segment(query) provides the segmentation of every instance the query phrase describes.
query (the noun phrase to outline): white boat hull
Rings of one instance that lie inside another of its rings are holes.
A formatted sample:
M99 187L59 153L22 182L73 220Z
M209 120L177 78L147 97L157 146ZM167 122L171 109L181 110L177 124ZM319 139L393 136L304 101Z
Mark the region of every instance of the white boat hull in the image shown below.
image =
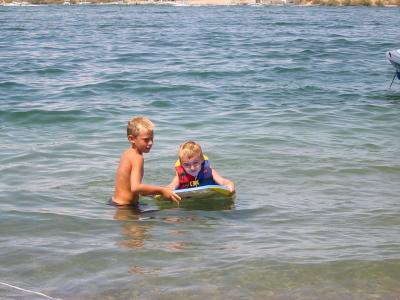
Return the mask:
M386 56L390 63L396 68L397 72L400 72L400 49L396 49L396 50L387 51L386 54Z

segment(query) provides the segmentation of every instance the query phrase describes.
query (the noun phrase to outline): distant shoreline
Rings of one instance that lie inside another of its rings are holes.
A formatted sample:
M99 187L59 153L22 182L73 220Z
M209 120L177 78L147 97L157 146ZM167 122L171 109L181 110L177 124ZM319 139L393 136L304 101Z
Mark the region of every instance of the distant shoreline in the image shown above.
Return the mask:
M247 5L258 5L262 6L275 5L280 6L284 5L303 6L366 6L383 7L396 7L400 6L400 0L122 0L118 1L112 0L27 0L0 0L0 5L5 6L16 6L39 5L47 5L51 4L58 5L110 5L114 4L121 5L160 5L183 6L214 6Z

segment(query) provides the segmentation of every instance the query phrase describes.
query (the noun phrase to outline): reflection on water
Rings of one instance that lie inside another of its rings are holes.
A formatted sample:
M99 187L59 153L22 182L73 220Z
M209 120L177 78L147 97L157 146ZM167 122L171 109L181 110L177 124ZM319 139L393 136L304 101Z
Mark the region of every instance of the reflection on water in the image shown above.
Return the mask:
M121 227L121 235L124 238L117 243L118 247L136 249L146 248L146 244L151 243L151 249L161 249L169 251L183 251L191 248L191 243L189 242L175 239L182 239L189 238L192 234L189 230L176 228L168 228L166 233L169 238L166 242L160 241L152 235L152 231L156 233L162 228L165 229L166 225L182 225L188 223L194 223L203 221L201 217L194 215L179 215L184 211L190 210L203 211L208 211L231 210L234 208L234 199L221 198L217 197L208 199L186 199L180 203L179 208L175 203L168 201L157 201L157 205L159 209L154 209L144 200L138 207L134 206L119 206L115 207L114 220L123 221ZM133 267L132 272L141 274L146 271L140 270L138 266ZM164 215L169 212L171 212L171 215Z
M234 198L216 197L205 199L186 199L180 202L179 206L180 209L189 210L214 211L223 210L230 210L234 209ZM169 201L161 200L157 200L157 206L161 209L170 209L179 207L175 203Z
M126 239L119 242L118 245L122 247L131 248L140 248L144 246L144 240L149 237L147 234L147 230L148 230L147 226L143 226L135 224L136 225L129 224L125 224L121 231L122 235L126 237Z
M157 209L149 209L147 205L148 204L141 204L138 206L115 206L116 210L115 209L114 219L117 220L122 221L137 220L141 220L154 218L153 212L154 213L158 211Z
M140 207L132 206L122 206L118 207L115 207L114 219L121 221L134 221L132 222L126 222L122 223L121 232L125 239L119 242L118 241L118 246L128 248L143 248L145 239L149 239L150 235L148 232L152 225L148 223L144 222L140 222L140 220L154 218L150 215L157 210L152 210L147 212L142 210Z
M173 224L177 225L189 222L195 222L200 220L200 218L196 216L156 216L155 213L159 210L153 209L146 209L146 205L140 205L139 207L129 206L125 206L115 207L114 220L123 221L121 229L122 240L117 243L119 247L136 249L145 247L146 241L150 241L158 247L163 249L175 251L181 251L190 248L190 244L183 241L176 241L169 239L169 241L164 243L160 242L154 242L154 238L152 239L151 231L156 225L163 226L163 224ZM186 230L175 229L171 229L167 232L170 237L176 238L188 236L190 232ZM179 213L179 208L172 207L167 210ZM142 273L140 272L136 272L138 268L134 268L135 272L133 273ZM222 207L226 208L225 203ZM192 209L193 209L193 206L188 206ZM148 222L148 220L156 222ZM201 206L204 207L204 202Z
M134 274L146 275L150 275L159 274L159 273L161 270L160 268L154 269L146 267L135 265L130 268L129 273Z

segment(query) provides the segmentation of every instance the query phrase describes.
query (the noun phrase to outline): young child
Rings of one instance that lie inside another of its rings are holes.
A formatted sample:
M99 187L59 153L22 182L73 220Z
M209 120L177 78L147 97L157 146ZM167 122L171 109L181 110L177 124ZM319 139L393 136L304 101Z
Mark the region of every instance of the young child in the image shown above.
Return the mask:
M111 201L117 205L138 205L139 195L151 195L160 194L165 198L173 201L179 203L180 197L171 190L171 188L144 184L142 182L144 171L144 160L143 153L148 153L153 145L154 127L153 123L149 119L142 117L135 117L128 123L127 132L127 138L131 145L129 149L125 150L121 157L116 173L115 182L115 191Z
M188 141L180 145L178 153L179 158L175 165L176 171L176 175L168 186L170 189L181 189L212 184L226 185L233 194L235 191L235 186L233 182L220 176L216 170L210 167L210 163L207 157L203 153L200 145L193 141Z

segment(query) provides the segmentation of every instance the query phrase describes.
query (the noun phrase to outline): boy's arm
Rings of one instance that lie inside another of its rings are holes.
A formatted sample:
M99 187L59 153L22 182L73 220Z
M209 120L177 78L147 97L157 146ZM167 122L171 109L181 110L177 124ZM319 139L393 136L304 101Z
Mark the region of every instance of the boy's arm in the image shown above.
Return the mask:
M171 188L152 185L144 184L141 182L143 177L144 169L144 160L143 156L135 156L133 159L133 164L131 174L131 192L138 195L152 195L161 194L165 198L173 201L178 203L182 199L178 195L173 192Z
M225 178L218 174L218 172L214 169L212 169L212 175L214 180L217 184L227 186L231 192L232 193L236 192L235 191L235 186L233 182Z

